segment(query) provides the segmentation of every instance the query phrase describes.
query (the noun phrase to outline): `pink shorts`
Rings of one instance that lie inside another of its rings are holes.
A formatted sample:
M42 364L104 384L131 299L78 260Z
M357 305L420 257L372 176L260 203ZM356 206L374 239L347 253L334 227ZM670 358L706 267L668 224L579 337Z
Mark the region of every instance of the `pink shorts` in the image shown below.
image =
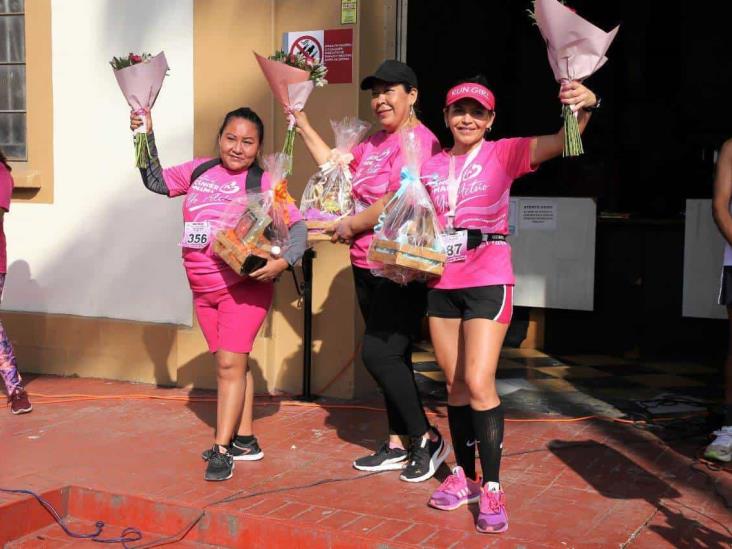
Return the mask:
M239 353L251 353L254 341L271 305L273 296L273 283L263 283L246 279L233 286L210 292L194 293L194 303L197 319L211 352L222 350Z

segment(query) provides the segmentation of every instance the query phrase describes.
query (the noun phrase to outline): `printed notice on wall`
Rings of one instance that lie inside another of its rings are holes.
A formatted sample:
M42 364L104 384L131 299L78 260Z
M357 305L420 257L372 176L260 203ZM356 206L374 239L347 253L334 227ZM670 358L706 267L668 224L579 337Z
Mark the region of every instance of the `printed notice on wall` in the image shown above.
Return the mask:
M555 201L551 200L520 200L519 226L522 230L544 230L551 231L556 230L557 224L557 205Z
M518 217L519 203L518 199L510 199L509 205L508 220L508 227L509 235L514 235L518 233Z
M284 34L283 49L290 54L301 54L325 65L328 69L326 77L329 84L352 83L353 41L353 28L342 29L321 30L290 32Z
M341 0L341 25L350 24L354 24L357 22L358 2L357 0Z

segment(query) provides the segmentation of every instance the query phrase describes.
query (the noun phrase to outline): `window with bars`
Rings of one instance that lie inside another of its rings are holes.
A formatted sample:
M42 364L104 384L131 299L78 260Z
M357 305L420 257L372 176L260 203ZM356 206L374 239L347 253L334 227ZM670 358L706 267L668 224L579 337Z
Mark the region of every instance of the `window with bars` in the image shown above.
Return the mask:
M26 76L25 53L25 25L24 0L0 0L0 146L9 160L27 160L26 117Z

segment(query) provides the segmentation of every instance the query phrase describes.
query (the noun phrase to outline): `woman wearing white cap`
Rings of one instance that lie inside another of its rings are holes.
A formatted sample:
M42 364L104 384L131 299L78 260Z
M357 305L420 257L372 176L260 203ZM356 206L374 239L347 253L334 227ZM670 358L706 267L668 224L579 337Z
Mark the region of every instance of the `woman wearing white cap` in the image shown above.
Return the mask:
M445 373L448 387L448 418L457 464L452 473L432 495L429 504L438 509L453 510L469 502L481 502L476 527L482 533L500 533L508 528L504 494L499 485L499 471L505 418L495 386L495 376L501 348L512 315L513 275L510 247L505 239L508 232L509 193L513 180L533 170L541 163L562 154L564 143L564 129L552 135L485 141L495 120L495 99L482 75L457 84L447 92L443 117L454 138L454 145L422 164L422 179L430 194L447 238L449 260L441 277L430 284L428 311L431 335L438 363ZM571 105L582 132L599 101L594 93L577 81L561 86L559 97L562 103ZM482 480L475 474L475 447L480 457Z
M352 463L356 469L370 471L401 470L400 479L411 483L430 479L450 451L436 428L430 426L423 410L411 365L411 342L425 309L423 285L417 283L401 286L385 278L375 276L370 270L378 266L368 261L367 253L374 234L373 229L385 205L399 187L402 164L400 130L407 129L414 132L426 159L440 151L439 143L433 133L417 119L414 108L417 98L417 77L407 64L387 59L376 71L361 82L361 90L371 90L371 107L382 128L354 148L351 169L353 174L352 189L356 213L341 220L335 228L334 241L349 242L356 294L366 326L362 349L363 363L384 393L390 437L375 453L357 459ZM304 112L293 112L299 133L314 159L321 166L331 157L331 149L310 125Z

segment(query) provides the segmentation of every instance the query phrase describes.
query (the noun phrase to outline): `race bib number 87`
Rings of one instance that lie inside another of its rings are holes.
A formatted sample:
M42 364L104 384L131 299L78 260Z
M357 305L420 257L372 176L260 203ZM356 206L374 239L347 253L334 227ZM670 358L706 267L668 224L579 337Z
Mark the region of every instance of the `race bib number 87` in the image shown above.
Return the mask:
M465 261L467 249L467 231L458 231L452 234L446 234L442 236L445 244L445 248L447 257L447 262L454 262Z
M209 244L210 234L210 225L208 221L201 222L186 222L184 226L184 233L179 246L198 249L204 248Z

